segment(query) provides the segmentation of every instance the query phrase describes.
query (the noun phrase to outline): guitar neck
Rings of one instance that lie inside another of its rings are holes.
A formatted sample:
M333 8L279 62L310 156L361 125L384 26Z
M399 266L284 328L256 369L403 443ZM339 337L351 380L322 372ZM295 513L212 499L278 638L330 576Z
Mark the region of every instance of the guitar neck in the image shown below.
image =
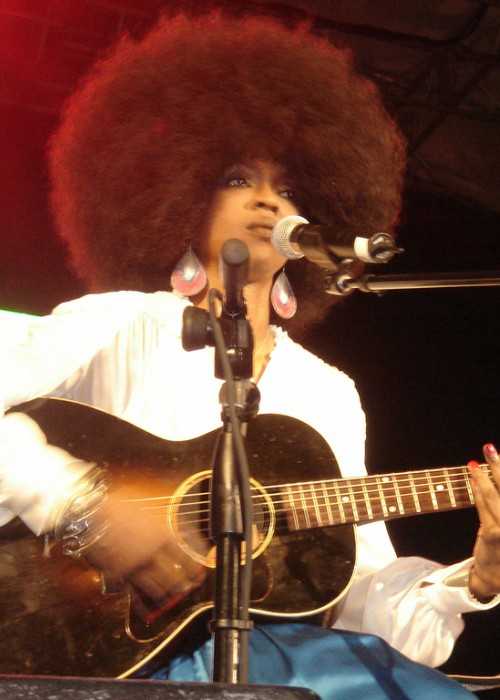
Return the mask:
M289 526L291 530L307 529L331 525L363 523L434 512L465 508L474 505L474 498L467 467L459 466L370 476L350 479L338 479L282 485L278 498L285 506Z

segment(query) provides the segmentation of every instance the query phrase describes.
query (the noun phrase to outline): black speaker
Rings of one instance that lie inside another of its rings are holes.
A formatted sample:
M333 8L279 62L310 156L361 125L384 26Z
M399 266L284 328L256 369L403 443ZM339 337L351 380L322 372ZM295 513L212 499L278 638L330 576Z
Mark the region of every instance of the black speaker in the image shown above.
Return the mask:
M318 695L307 689L281 686L261 685L231 685L219 683L182 683L167 681L94 679L36 676L22 676L0 675L0 699L11 700L242 700L243 696L247 700L319 700Z

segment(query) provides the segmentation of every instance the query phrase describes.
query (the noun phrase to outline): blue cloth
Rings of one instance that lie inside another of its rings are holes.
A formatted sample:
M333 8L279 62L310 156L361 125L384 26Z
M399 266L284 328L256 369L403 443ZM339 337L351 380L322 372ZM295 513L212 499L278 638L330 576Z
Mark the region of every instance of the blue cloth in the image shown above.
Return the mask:
M249 683L293 686L309 688L318 694L322 700L435 700L470 700L476 696L438 671L411 661L378 637L372 635L332 630L308 624L268 624L255 627L251 634L249 648ZM176 657L164 668L152 677L159 679L207 682L211 677L212 641L209 640L191 654L183 654Z

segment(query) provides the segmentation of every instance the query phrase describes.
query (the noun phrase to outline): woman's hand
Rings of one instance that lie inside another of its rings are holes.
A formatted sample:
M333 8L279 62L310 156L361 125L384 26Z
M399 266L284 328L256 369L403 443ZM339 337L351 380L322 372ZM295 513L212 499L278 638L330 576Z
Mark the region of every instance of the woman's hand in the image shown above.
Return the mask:
M105 502L98 512L98 521L92 526L99 528L101 524L106 524L105 534L86 550L84 556L89 563L102 571L106 579L113 581L127 581L151 600L159 602L164 600L168 597L186 594L202 582L204 575L204 568L184 554L176 544L173 536L161 519L151 519L138 500L139 493L137 489L120 489L109 494ZM197 535L193 532L193 543Z
M480 467L476 462L469 463L472 487L480 520L480 526L473 552L474 560L469 579L469 588L474 597L485 602L500 592L500 458L493 444L488 444L483 447L483 452L487 463L490 467L492 474L491 478Z

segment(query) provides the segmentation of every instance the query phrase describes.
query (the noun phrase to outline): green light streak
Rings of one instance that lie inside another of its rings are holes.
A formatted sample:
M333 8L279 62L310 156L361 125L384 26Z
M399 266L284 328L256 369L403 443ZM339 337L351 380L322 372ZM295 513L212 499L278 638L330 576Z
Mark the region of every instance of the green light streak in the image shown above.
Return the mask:
M25 319L35 318L36 316L32 314L6 309L0 309L0 319L12 320L16 318L20 320Z

